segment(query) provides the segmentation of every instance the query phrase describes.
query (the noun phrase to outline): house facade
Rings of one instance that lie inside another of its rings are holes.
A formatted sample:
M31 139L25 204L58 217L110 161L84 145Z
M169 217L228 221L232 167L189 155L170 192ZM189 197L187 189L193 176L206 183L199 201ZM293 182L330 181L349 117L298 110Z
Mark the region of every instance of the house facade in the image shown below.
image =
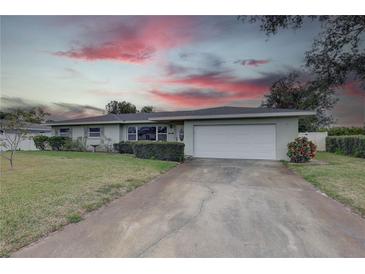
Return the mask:
M112 149L114 143L122 141L170 141L183 142L185 146L185 154L192 157L215 158L248 159L261 159L280 160L287 159L287 144L295 139L298 135L298 119L303 116L314 115L314 112L282 109L229 107L222 107L187 111L161 112L124 114L111 114L100 116L54 122L49 124L52 128L52 135L69 137L75 140L83 140L89 150L93 150L93 145L99 151Z
M17 148L18 150L27 151L38 150L35 145L33 139L33 137L41 135L49 136L53 135L51 133L51 127L46 126L42 124L36 124L28 123L26 129L28 133L21 139L19 143ZM8 130L6 131L2 129L0 129L0 145L0 151L4 151L8 150L11 146L9 142L13 142L16 138L16 134Z

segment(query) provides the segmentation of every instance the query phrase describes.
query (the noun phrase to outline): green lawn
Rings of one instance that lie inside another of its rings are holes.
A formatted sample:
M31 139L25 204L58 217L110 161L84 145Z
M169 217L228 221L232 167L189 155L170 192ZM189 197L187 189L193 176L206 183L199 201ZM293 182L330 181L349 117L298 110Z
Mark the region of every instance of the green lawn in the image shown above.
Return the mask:
M0 251L2 256L6 256L11 252L55 230L68 223L79 221L86 212L93 210L147 182L162 173L174 167L176 163L163 161L138 159L130 155L99 153L75 152L35 152L16 152L14 169L10 170L8 162L2 159L1 163L0 220Z
M315 159L322 161L328 164L317 165L311 164L301 164L287 163L288 167L304 177L304 178L329 196L350 207L356 212L365 217L365 159L346 156L325 152L319 152Z

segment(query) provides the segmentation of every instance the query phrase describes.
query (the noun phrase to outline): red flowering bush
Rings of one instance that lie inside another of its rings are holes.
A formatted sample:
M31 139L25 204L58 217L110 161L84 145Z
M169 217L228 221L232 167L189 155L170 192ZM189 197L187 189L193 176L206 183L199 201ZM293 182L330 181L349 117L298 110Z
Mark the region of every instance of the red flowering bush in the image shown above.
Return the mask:
M310 160L315 157L316 151L316 145L305 137L300 137L298 138L297 138L292 142L288 144L288 152L287 154L290 159L291 162L300 163L308 162Z

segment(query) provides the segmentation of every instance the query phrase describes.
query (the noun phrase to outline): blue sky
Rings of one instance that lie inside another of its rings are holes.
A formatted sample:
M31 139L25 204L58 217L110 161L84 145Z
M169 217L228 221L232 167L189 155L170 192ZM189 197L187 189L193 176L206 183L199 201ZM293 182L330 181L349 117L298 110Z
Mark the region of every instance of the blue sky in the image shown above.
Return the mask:
M303 68L304 52L309 49L320 29L317 23L307 23L304 28L296 31L288 30L271 37L266 36L257 25L243 24L233 16L1 16L1 85L2 107L39 105L45 107L52 115L52 119L68 118L100 114L109 100L126 100L132 102L139 108L145 105L153 105L159 110L192 109L225 105L244 106L258 106L273 82L289 72ZM338 92L340 100L333 113L339 124L360 124L364 122L364 91L352 86L348 86Z

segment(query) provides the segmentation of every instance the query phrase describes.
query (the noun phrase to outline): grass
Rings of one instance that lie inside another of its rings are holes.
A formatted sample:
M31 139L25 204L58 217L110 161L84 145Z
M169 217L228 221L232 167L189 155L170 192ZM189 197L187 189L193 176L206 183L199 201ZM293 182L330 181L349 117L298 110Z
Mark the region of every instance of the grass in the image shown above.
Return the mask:
M16 250L69 223L79 222L85 213L96 209L116 198L132 190L173 167L177 163L162 161L138 159L131 155L99 153L35 151L36 152L17 152L15 156L14 169L10 170L8 161L1 160L0 219L0 255L5 256Z
M317 160L323 161L328 164L304 164L286 163L289 169L293 170L299 174L323 192L329 196L350 207L354 211L365 217L365 159L341 155L325 152L319 152L316 157Z

